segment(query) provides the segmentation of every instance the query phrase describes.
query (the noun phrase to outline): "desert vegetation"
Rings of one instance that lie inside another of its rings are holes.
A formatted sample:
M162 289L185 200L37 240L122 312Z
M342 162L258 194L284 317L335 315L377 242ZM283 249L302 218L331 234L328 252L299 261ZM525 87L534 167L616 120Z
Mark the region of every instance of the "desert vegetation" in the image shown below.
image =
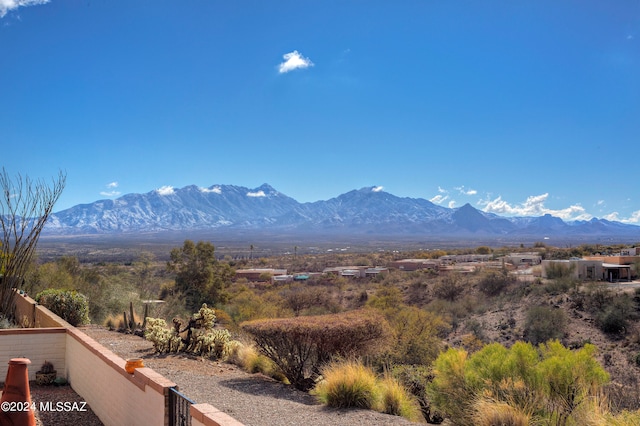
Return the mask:
M260 372L316 395L319 401L335 407L364 407L434 424L447 419L454 424L637 424L640 420L640 291L614 289L605 283L577 281L569 268L557 267L543 280L534 268L526 277L500 259L505 253L536 250L544 259L563 259L585 254L614 252L622 247L587 246L556 248L539 243L532 247L477 248L404 252L386 251L349 253L301 254L296 252L279 256L232 256L219 252L211 243L186 241L163 258L144 252L129 262L82 262L75 256L62 256L48 262L33 261L26 273L25 288L30 294L83 294L90 320L129 333L140 327L159 353L181 352L236 363L249 372ZM400 258L434 259L445 254L488 254L494 262L452 265L440 271L430 269L411 272L393 269L371 277L354 278L321 273L325 268L343 265L384 266ZM277 268L310 273L305 281L277 282L262 276L256 281L234 277L236 268Z

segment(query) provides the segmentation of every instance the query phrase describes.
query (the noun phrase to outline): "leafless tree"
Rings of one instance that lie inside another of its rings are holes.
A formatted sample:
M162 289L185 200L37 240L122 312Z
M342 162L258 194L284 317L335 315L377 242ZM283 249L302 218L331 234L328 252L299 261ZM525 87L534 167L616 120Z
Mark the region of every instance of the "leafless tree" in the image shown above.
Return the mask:
M17 175L15 179L11 178L4 168L0 174L0 188L2 195L0 202L0 222L3 234L0 249L0 314L10 319L14 317L15 305L13 288L21 288L24 275L34 253L41 232L64 188L66 183L66 173L59 172L57 178L52 179L51 185L40 179L34 181L27 176Z

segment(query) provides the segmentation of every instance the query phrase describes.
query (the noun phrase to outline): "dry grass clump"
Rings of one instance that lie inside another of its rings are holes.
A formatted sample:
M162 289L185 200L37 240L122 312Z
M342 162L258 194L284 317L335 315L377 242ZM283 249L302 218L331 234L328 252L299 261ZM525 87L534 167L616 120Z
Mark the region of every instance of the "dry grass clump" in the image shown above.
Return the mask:
M287 383L288 381L281 371L273 361L258 352L254 346L250 345L245 345L238 341L232 341L232 344L228 354L227 362L237 365L247 372L252 374L257 373L263 374L279 381Z
M476 426L528 426L531 422L531 414L514 405L508 404L504 402L486 398L480 398L474 405L474 412L473 421Z
M355 361L346 361L328 365L323 371L323 375L324 379L318 384L312 392L322 403L334 408L358 408L371 409L380 407L380 402L381 396L376 375L369 369L360 363Z
M117 315L111 314L107 316L103 322L103 326L104 326L110 330L120 330L125 328L125 325L124 320L122 315Z
M416 400L399 382L389 375L379 379L374 372L358 361L347 360L333 362L322 369L323 379L311 392L323 403L334 408L353 408L372 409L380 412L403 417L413 421L423 421L421 410Z
M399 383L395 378L388 375L379 381L379 385L382 395L382 407L381 411L385 413L402 417L412 421L422 421L423 418L420 407L415 397L408 392L406 388Z

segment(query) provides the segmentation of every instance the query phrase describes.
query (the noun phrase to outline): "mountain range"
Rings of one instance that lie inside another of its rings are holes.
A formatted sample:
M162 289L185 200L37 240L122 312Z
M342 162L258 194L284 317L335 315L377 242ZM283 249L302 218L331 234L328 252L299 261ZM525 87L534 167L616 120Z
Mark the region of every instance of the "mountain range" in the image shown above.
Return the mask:
M540 217L505 217L481 211L468 204L458 208L446 208L420 198L397 197L374 186L351 191L325 201L301 203L283 194L267 184L254 189L231 185L214 185L206 189L193 185L178 189L166 188L142 194L128 194L114 200L101 200L88 204L83 204L52 214L45 228L44 235L82 235L159 233L165 231L214 231L224 233L252 231L277 234L360 236L470 238L511 238L528 237L533 239L556 238L595 239L640 239L640 227L596 218L586 221L566 221L548 214Z

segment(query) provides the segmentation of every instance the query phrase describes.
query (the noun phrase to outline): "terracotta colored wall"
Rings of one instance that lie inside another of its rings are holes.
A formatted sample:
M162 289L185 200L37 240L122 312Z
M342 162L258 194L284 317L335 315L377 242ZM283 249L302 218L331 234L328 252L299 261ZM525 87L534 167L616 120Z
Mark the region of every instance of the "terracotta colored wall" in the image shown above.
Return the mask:
M45 359L51 361L61 377L65 377L76 393L82 397L106 426L161 426L168 425L168 389L177 385L149 368L137 369L133 376L124 370L125 360L121 358L44 307L37 305L32 298L16 295L16 317L25 325L44 328L29 328L0 330L0 380L4 380L10 358L27 357L33 362L29 367L29 379L35 379L35 373ZM242 426L242 424L209 404L195 404L190 408L194 426Z
M42 328L55 327L67 327L71 325L45 307L37 304L31 297L16 294L16 320L24 327Z
M166 401L168 397L168 389L176 385L151 369L147 368L138 369L132 376L124 370L125 360L121 358L75 328L69 328L67 334L66 356L68 368L68 379L75 391L87 401L92 409L105 425L165 425Z
M192 418L192 426L242 426L244 425L227 414L208 404L193 404L190 408L190 414Z

